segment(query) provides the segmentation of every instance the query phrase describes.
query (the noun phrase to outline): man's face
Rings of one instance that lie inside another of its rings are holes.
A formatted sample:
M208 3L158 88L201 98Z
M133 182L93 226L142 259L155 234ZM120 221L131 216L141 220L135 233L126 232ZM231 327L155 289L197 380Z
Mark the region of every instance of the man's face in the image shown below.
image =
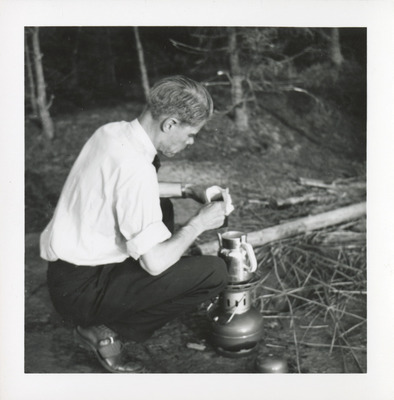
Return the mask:
M192 145L194 141L197 134L205 123L204 122L196 126L192 126L190 125L177 123L172 125L170 129L166 132L163 139L161 143L160 150L164 155L168 157L172 157L176 154L183 150L188 146Z

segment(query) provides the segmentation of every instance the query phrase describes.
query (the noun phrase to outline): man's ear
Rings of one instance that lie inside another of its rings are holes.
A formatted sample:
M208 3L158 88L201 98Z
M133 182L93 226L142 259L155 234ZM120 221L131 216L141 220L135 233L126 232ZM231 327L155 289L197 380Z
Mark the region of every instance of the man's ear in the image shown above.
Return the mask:
M167 117L169 118L164 119L161 126L163 132L167 133L171 132L174 127L179 124L179 122L177 118L171 117Z

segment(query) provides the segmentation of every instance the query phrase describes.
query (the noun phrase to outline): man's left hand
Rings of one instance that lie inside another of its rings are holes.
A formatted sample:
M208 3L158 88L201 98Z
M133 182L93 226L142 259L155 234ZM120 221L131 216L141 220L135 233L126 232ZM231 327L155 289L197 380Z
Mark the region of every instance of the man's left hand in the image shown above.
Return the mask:
M189 184L185 185L184 194L185 192L185 198L190 198L202 204L203 204L207 203L206 192L206 190L208 186L202 185L196 185Z

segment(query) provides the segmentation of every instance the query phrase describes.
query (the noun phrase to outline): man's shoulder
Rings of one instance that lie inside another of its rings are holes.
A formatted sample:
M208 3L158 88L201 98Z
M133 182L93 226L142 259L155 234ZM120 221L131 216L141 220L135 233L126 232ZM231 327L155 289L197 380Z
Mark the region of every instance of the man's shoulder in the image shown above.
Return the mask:
M124 121L115 121L113 122L109 122L103 125L96 130L95 135L100 135L107 134L107 135L119 133L119 132L130 129L130 122Z
M118 164L126 164L150 165L151 163L146 158L144 149L140 142L133 133L133 123L125 121L119 121L115 122L110 122L100 127L94 134L91 146L99 150L99 153L103 153L106 157L115 158Z
M146 147L140 137L139 132L133 125L133 121L129 122L125 121L118 121L116 122L110 122L102 126L94 132L87 146L90 150L90 153L97 157L113 160L113 164L118 166L129 167L147 168L152 165L146 154Z
M96 130L92 136L92 145L102 145L109 148L113 147L124 147L127 142L128 142L127 137L129 136L130 128L130 122L122 121L118 121L116 122L110 122L100 127Z

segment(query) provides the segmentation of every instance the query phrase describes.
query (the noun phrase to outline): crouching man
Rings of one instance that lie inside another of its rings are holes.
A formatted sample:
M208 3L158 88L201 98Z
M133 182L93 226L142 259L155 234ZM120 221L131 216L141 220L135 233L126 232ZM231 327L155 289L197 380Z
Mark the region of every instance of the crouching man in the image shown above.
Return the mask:
M93 351L102 366L111 372L134 373L145 369L139 362L123 360L121 337L134 341L145 341L155 331L180 314L215 296L226 287L227 273L224 262L216 256L181 257L202 232L222 226L225 216L225 203L221 201L203 204L196 215L177 231L173 232L173 213L169 197L188 197L204 203L205 188L177 183L159 183L155 166L158 152L171 157L193 143L197 134L213 113L213 101L204 86L186 77L176 76L161 80L151 89L148 104L140 117L130 122L113 122L100 127L86 143L69 173L52 219L40 237L41 257L49 261L47 278L50 295L55 308L62 317L75 325L74 334L79 343Z

